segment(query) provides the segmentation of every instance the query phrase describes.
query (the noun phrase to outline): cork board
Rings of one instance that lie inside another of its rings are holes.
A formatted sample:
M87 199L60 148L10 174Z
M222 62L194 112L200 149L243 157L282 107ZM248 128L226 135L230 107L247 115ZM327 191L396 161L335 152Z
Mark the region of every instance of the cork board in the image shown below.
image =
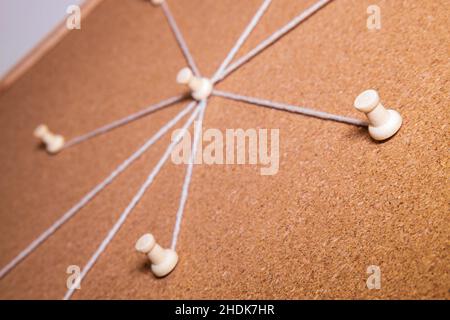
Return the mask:
M402 112L405 124L395 138L383 143L373 142L364 129L216 98L210 98L204 128L280 128L280 170L275 176L260 176L258 165L196 165L177 249L181 262L170 276L160 280L153 278L143 257L134 252L134 243L142 233L151 231L164 246L169 245L185 168L168 162L153 184L72 298L77 299L267 298L305 299L316 298L370 299L387 298L449 298L448 131L449 72L448 45L450 39L448 1L376 1L382 11L382 29L375 32L366 29L366 8L374 1L346 0L333 2L217 86L222 90L288 103L304 105L325 111L361 118L352 106L355 96L367 88L377 88L384 103ZM41 121L70 138L184 91L173 79L185 62L162 12L142 0L104 0L83 23L81 31L73 31L0 97L0 129L2 133L0 195L0 265L5 265L182 108L181 103L65 151L56 156L49 156L37 146L31 132ZM171 137L167 135L139 160L0 282L0 299L20 298L61 299L66 291L67 266L85 264L164 151ZM175 1L168 2L202 73L210 76L222 61L262 1L203 0ZM240 52L240 57L314 1L275 0ZM366 268L372 264L381 267L382 289L368 291Z

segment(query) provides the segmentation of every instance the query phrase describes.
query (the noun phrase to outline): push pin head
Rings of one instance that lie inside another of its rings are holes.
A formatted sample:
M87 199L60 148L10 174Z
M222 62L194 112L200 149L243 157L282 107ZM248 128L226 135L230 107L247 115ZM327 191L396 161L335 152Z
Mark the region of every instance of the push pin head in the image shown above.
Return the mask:
M152 4L155 5L160 5L165 1L163 0L151 0Z
M196 77L189 68L184 68L180 70L177 76L177 83L182 84L188 85L191 91L193 98L197 100L202 100L207 99L210 95L212 91L213 87L211 81L206 78Z
M135 246L136 250L147 255L151 263L151 269L153 273L156 277L163 277L169 274L175 267L178 261L178 255L174 250L161 248L156 242L152 234L145 234L137 241Z
M180 84L189 84L190 80L193 78L193 74L190 68L185 67L178 72L176 81Z
M354 106L356 109L366 114L369 121L369 133L374 140L385 140L396 134L402 125L402 116L396 111L391 109L387 109L380 103L380 99L377 91L371 89L363 92L355 99Z
M60 151L64 145L64 137L60 135L56 135L51 132L46 125L42 124L36 128L34 132L34 136L40 139L46 146L47 151L50 153L56 153Z

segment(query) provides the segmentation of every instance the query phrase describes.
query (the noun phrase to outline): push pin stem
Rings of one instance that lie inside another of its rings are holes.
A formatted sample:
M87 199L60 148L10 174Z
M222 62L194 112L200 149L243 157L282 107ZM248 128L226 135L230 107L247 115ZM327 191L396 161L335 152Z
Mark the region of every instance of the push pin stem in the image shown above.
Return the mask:
M203 100L208 98L212 92L213 86L209 79L200 77L196 77L189 68L184 68L180 70L177 76L177 83L186 85L190 88L191 92L193 98L197 100Z
M159 277L163 277L169 274L175 267L178 261L178 255L174 250L161 248L161 246L157 244L152 234L145 234L137 241L135 246L136 250L147 255L151 263L151 269L155 276Z
M371 89L363 92L355 99L354 106L356 109L366 114L369 121L369 133L374 140L384 140L389 138L396 134L402 125L402 116L396 111L391 109L387 109L380 103L380 99L377 91Z
M56 153L60 151L64 145L64 137L60 135L53 134L48 128L46 125L42 124L37 127L34 132L34 136L40 139L46 146L47 151L50 153Z

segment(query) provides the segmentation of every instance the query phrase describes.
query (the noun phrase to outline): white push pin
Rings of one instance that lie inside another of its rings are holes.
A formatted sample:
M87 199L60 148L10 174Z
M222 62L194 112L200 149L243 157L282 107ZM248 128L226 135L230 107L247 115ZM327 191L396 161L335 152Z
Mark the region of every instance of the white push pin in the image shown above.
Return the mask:
M165 1L163 0L151 0L152 4L156 5L160 5Z
M192 96L197 100L203 100L209 97L213 89L213 86L210 80L206 78L197 77L193 75L192 71L188 68L184 68L180 70L177 76L177 83L182 84L188 85L192 92Z
M178 257L177 253L173 250L169 249L164 249L156 243L154 236L151 234L145 234L137 241L135 246L136 250L147 255L151 263L151 269L154 275L158 277L163 277L169 274L175 267L178 261Z
M389 138L396 134L402 125L402 116L396 111L391 109L387 109L380 103L380 99L377 91L371 89L363 92L355 99L354 106L357 110L365 113L368 118L369 122L368 130L371 137L376 140L384 140Z
M48 128L46 125L42 124L36 128L34 132L34 136L40 139L46 146L47 151L50 153L56 153L60 151L64 145L64 137L60 135L53 134Z

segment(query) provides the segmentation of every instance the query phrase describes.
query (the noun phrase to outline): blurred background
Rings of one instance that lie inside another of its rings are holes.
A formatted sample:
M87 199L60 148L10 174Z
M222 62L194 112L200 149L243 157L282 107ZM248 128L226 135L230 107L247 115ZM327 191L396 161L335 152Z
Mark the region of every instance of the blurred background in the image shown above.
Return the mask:
M66 10L69 5L81 5L85 0L0 0L0 79L3 79L7 73L47 36L67 17Z

